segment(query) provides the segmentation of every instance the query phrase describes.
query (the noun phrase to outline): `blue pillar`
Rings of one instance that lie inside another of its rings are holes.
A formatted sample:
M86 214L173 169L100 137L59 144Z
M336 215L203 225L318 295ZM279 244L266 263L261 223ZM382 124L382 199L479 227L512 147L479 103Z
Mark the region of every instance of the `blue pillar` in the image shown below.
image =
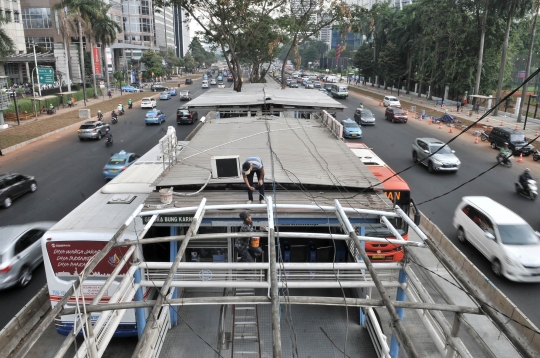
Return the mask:
M144 330L146 323L145 308L136 308L135 311L137 330L139 340ZM143 290L140 286L135 293L135 302L143 302ZM141 269L137 269L134 274L135 283L140 283L142 275L141 274Z
M173 262L177 254L178 250L178 241L171 241L170 244L170 262ZM178 316L175 307L171 306L170 309L170 318L171 326L176 326L177 324ZM170 236L174 236L178 235L178 227L170 227ZM174 291L172 297L173 299L177 298L178 294L178 289L176 288L170 288Z
M396 339L393 333L391 340L390 350L390 354L392 358L397 358L399 351L399 346ZM406 295L404 291L401 287L398 287L396 297L396 301L406 301ZM399 275L399 282L404 285L407 281L407 276L403 269L401 269ZM396 308L396 312L401 320L403 320L404 308Z
M366 317L362 309L363 308L360 308L359 313L359 317L360 325L364 325ZM357 229L359 229L359 236L365 236L365 227L363 226L361 226ZM363 259L361 255L358 255L357 259L358 257L359 262L363 262ZM361 244L364 249L365 249L365 242L361 240ZM362 289L363 291L365 290L363 289Z

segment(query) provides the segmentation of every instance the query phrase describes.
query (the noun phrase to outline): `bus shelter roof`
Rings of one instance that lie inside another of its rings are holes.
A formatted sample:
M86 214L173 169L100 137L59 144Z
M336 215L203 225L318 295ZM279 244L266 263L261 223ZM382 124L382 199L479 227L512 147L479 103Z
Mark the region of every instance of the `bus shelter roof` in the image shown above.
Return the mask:
M488 99L494 99L494 97L492 96L476 95L470 95L469 97L473 98Z
M64 92L56 93L53 95L60 96L65 95L69 95L77 93L77 91L67 91L69 92Z
M52 99L56 99L56 96L54 95L48 95L46 96L31 98L31 100L38 101L43 101Z

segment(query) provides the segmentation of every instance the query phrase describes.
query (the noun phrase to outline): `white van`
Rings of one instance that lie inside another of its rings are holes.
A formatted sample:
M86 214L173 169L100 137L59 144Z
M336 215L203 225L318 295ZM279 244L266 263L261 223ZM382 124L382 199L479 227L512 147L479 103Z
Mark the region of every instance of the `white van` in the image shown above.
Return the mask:
M480 196L463 197L454 214L453 224L457 231L457 239L464 244L467 240L476 247L491 263L492 271L498 276L504 276L510 280L521 282L540 282L540 233L534 231L530 225L522 218L504 206L487 197Z
M348 87L347 85L339 84L333 84L330 91L332 97L336 98L347 98L348 96Z
M202 80L202 88L209 88L208 80Z

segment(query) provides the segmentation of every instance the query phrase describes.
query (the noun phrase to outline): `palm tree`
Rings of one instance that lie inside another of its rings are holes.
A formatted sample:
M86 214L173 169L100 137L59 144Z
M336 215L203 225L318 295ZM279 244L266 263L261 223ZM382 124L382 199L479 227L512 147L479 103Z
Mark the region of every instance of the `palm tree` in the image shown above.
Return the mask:
M91 34L91 28L92 20L100 17L100 9L106 5L100 0L62 0L54 5L53 5L52 9L59 11L67 8L67 14L77 23L79 40L80 56L82 79L83 83L84 101L86 106L86 87L84 57L83 37L84 35L83 26L85 27L87 35Z
M9 55L15 52L15 45L11 37L6 33L5 29L1 28L1 25L5 24L8 22L4 17L0 16L0 57L4 57Z
M64 47L65 51L65 57L67 77L66 79L67 83L68 91L69 93L71 90L71 80L72 76L71 71L69 64L71 39L78 31L77 27L77 23L73 17L67 13L67 9L63 8L62 10L58 11L59 19L59 26L60 32L63 38Z
M497 89L496 99L496 103L500 102L504 76L507 59L508 46L511 27L514 17L523 17L527 11L531 9L532 5L532 0L500 0L496 5L501 14L507 14L507 19L506 30L503 45L501 60L500 70ZM498 115L498 106L496 106L493 113L494 117Z
M101 19L94 22L93 27L94 37L96 41L100 43L102 51L106 46L111 45L115 41L117 33L122 33L122 27L118 23L107 16L107 13L111 6L112 5L107 5L101 9L102 15ZM110 88L109 78L108 71L108 67L104 70L106 74L107 88ZM99 62L102 63L103 55L103 50L102 53L102 57Z

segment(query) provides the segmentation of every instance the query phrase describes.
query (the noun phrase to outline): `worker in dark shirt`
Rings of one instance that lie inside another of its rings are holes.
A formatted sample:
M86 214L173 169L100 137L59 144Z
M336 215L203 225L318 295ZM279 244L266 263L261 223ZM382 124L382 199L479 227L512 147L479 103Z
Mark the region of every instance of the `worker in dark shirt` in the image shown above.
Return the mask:
M257 240L257 247L252 247L251 243L253 238L246 237L244 238L237 238L235 241L235 247L238 251L241 258L241 262L255 262L256 258L262 255L262 250L258 244ZM255 231L252 224L252 219L250 214L244 211L239 214L239 215L243 222L240 232L253 232Z

